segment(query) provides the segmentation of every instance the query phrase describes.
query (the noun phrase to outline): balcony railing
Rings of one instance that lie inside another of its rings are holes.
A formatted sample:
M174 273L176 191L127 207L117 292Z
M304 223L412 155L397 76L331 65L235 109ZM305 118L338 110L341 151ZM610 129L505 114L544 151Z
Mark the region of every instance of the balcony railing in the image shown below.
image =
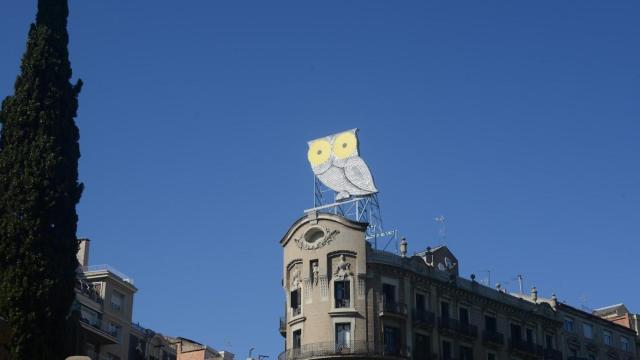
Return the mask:
M286 336L286 318L284 317L280 317L279 320L279 331L282 336Z
M414 309L413 314L413 319L415 324L418 325L429 326L433 326L435 323L435 314L432 312L426 310L420 309Z
M118 277L123 281L133 285L134 281L133 279L122 272L107 264L103 264L97 265L86 266L82 268L84 272L92 272L107 271Z
M350 299L346 298L347 299L335 299L335 307L338 308L349 308L350 306Z
M514 339L512 338L509 343L510 349L526 353L530 355L540 356L544 355L543 347L532 342L519 339Z
M406 315L407 313L407 308L406 304L402 303L387 301L382 301L380 311L383 313L395 314L400 315Z
M297 306L299 307L292 308L292 314L294 317L300 315L301 313L302 308L301 306Z
M93 284L89 282L84 279L79 278L76 279L75 288L79 293L88 298L102 305L103 300L98 293Z
M334 356L338 357L379 357L402 358L406 358L408 353L405 347L395 346L391 348L380 343L376 343L363 341L350 341L352 342L340 343L331 342L323 343L315 343L302 345L298 348L293 348L279 354L278 360L292 360Z
M563 358L562 352L558 350L547 348L545 349L544 350L544 359L547 360L562 360Z
M487 330L483 331L483 342L488 343L496 345L503 345L504 343L504 336L503 334L496 331Z
M101 320L99 319L93 319L82 317L80 317L80 321L81 321L94 327L101 330Z
M466 337L473 338L477 338L478 330L476 326L468 323L461 322L455 319L444 317L440 317L438 323L439 329L452 332Z

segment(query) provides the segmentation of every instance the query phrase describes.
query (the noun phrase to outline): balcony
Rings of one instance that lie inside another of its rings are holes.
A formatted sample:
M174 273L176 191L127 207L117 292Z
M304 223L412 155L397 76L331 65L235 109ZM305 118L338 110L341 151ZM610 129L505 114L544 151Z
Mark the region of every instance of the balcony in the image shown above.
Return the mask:
M298 348L293 348L279 354L278 360L291 360L332 357L345 358L353 357L356 358L368 357L385 358L408 358L407 348L398 346L392 349L383 345L384 344L362 341L352 341L342 344L337 344L334 342L306 344Z
M543 347L532 342L519 339L515 339L511 338L509 345L510 350L518 353L522 355L535 358L539 358L544 356L544 352Z
M85 333L86 337L89 342L92 342L105 345L118 343L117 335L110 332L102 329L102 324L100 319L92 319L81 317L80 320L80 324Z
M76 293L80 295L85 298L89 299L100 305L103 305L103 300L98 293L94 285L82 278L76 279L75 287Z
M293 317L301 315L302 307L300 306L292 308L291 307Z
M544 351L543 355L545 360L562 360L563 358L562 352L558 350L547 348Z
M279 330L280 334L284 337L286 337L286 318L284 317L280 317L279 320Z
M382 301L380 304L380 316L390 315L394 316L405 317L407 314L407 308L406 304L402 303L386 301Z
M435 322L435 314L432 312L420 309L414 309L413 314L413 321L415 325L421 327L430 328L434 326Z
M483 332L483 342L488 345L502 346L504 343L504 336L503 334L496 331L486 330L484 331Z
M105 264L97 265L86 266L82 267L83 272L87 273L102 272L107 272L112 274L120 279L124 282L128 283L132 285L134 284L134 280L122 272L109 265Z
M468 323L463 323L455 319L441 317L438 321L438 328L442 331L454 336L461 337L470 340L476 339L478 335L478 331L477 327Z

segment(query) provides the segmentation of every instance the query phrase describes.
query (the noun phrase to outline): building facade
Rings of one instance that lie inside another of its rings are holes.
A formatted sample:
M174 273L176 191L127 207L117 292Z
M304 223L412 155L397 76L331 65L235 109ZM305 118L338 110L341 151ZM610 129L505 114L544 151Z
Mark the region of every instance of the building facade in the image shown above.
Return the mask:
M292 225L280 242L283 249L283 287L286 299L285 313L280 322L280 332L285 338L285 348L278 360L344 357L363 358L469 360L562 360L583 356L582 352L572 353L567 345L569 335L563 330L565 314L569 309L543 301L534 301L485 286L472 279L461 278L458 273L458 261L445 245L406 257L406 243L401 244L401 255L374 250L365 239L366 224L355 222L337 215L311 211ZM618 360L636 360L635 352L620 352ZM605 360L607 352L599 352L597 359ZM606 328L605 320L597 325Z
M108 265L89 266L88 262L89 256L89 240L81 238L78 256L80 266L76 287L76 306L80 313L80 319L82 330L82 347L81 352L92 359L109 360L123 360L128 358L134 295L137 290L131 278L119 271Z

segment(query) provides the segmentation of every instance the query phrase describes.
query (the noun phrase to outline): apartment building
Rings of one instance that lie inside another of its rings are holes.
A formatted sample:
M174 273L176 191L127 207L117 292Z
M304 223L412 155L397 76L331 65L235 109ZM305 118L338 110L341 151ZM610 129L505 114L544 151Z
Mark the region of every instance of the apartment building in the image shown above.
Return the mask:
M365 239L366 224L353 221L339 215L310 211L292 225L280 242L283 249L283 286L286 302L285 314L280 322L280 332L285 338L285 347L278 360L345 357L360 359L372 358L450 360L559 360L583 357L589 359L590 342L580 340L580 351L572 352L575 348L565 322L569 318L588 329L583 319L589 319L595 337L610 330L617 360L638 359L634 351L629 352L622 345L628 330L590 314L574 313L574 309L553 299L540 301L521 296L514 296L499 288L493 289L478 283L472 275L470 279L459 277L459 261L445 245L410 255L406 254L407 242L402 241L400 255L373 249ZM613 359L614 352L604 347L596 353L596 360Z
M229 352L222 351L218 351L211 347L189 339L181 337L174 338L170 337L166 337L167 341L174 347L177 355L177 360L234 360L234 354Z
M130 334L134 295L137 290L131 278L123 273L108 265L89 265L89 239L80 239L78 258L80 265L76 287L76 306L80 313L80 319L82 330L82 347L81 352L93 359L108 360L123 360L128 359Z
M131 330L129 336L129 345L128 360L177 360L177 356L176 349L165 336L150 329L144 327L134 322L131 326Z

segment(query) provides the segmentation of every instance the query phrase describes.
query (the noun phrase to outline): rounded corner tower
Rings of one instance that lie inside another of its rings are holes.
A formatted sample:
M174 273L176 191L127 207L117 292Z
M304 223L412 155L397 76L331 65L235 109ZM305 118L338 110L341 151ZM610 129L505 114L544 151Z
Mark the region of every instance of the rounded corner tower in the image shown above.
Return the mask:
M280 332L286 338L286 351L279 356L279 360L331 357L358 354L363 355L374 350L374 346L368 344L367 304L372 303L366 299L366 260L369 244L365 238L366 231L368 224L354 221L338 215L311 211L292 225L280 242L283 249L283 286L286 297L286 306L285 315L281 322Z

